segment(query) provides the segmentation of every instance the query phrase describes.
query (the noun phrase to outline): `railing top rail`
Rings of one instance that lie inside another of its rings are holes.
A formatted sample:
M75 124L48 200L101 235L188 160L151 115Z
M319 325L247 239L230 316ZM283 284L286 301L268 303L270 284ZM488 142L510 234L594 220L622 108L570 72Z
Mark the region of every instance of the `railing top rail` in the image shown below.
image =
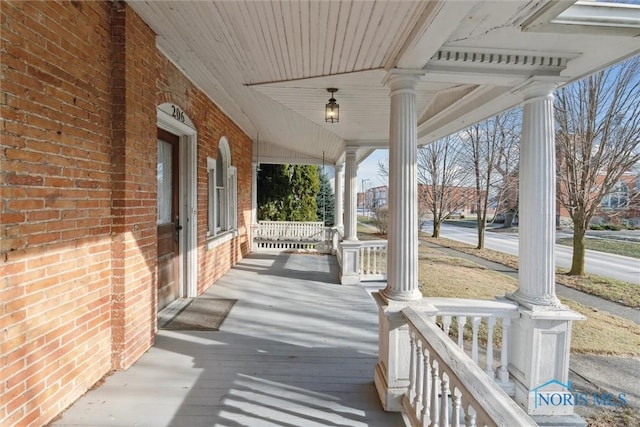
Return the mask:
M473 299L431 297L425 299L438 309L437 315L451 315L470 316L493 317L507 317L514 318L518 317L518 307L515 302L509 301Z
M387 240L361 240L360 243L361 243L361 247L374 247L387 246Z
M257 222L260 225L311 225L320 227L324 227L324 223L322 221L318 222L308 221L270 221L262 220Z
M410 325L412 325L419 337L430 346L437 356L449 369L448 375L453 375L458 382L466 387L467 398L475 402L474 407L483 411L499 426L537 426L533 419L508 396L501 388L488 378L485 372L478 366L436 326L434 322L430 321L425 314L409 306L401 311Z

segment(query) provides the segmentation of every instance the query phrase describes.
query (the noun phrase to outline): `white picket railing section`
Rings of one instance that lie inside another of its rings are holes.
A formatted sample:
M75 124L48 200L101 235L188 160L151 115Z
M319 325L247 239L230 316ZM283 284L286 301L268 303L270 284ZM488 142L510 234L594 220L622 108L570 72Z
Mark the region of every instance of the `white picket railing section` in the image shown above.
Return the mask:
M517 303L506 301L481 300L454 298L429 298L428 301L437 308L436 322L440 324L445 334L455 341L460 349L465 350L464 339L464 330L471 331L471 343L466 350L471 359L483 369L489 377L495 381L505 392L512 396L515 392L515 383L509 378L508 365L509 358L508 349L508 338L511 319L518 317ZM500 355L497 361L494 356L494 333L499 323L501 330ZM479 345L478 335L481 327L486 330L486 346L483 347ZM452 322L456 327L456 331L451 330ZM495 362L499 363L498 367L494 368Z
M335 249L335 253L337 260L339 266L342 267L342 249L341 244L344 234L343 228L339 227L335 227L332 229L333 235L332 241L333 249Z
M414 427L436 426L443 427L466 425L467 426L533 426L537 425L501 388L487 377L486 373L431 320L424 314L411 307L402 310L408 324L410 336L410 364L409 385L402 400L403 414L407 423Z
M299 222L277 221L260 221L254 228L254 234L253 238L258 248L271 249L316 249L321 252L326 253L330 253L332 248L333 232L331 228L325 227L323 222Z
M383 281L387 279L387 240L370 240L372 241L363 240L359 250L359 273L361 281Z

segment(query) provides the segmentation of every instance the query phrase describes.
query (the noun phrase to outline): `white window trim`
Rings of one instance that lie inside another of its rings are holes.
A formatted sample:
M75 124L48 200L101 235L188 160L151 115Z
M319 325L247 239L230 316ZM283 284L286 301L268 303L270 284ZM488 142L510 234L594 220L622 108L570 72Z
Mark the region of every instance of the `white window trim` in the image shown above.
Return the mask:
M217 200L215 188L216 172L216 159L209 157L207 159L207 204L208 202L207 211L207 237L214 237L217 233L215 224L217 223L216 212Z
M220 141L220 152L223 157L222 164L227 166L223 172L223 178L225 185L223 192L225 212L224 224L219 227L215 226L218 222L218 190L216 179L217 173L217 159L207 157L207 194L208 198L207 221L207 249L211 249L220 244L230 240L238 235L237 212L238 208L237 203L237 168L231 165L230 148L225 136Z

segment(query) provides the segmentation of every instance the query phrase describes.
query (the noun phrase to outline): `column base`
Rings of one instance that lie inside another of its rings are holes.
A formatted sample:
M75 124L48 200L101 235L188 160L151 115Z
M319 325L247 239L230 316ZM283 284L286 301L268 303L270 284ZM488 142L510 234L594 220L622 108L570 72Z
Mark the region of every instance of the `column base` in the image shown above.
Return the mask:
M384 411L391 412L402 412L402 397L406 391L408 386L408 382L402 385L391 386L388 384L385 372L386 370L380 361L375 367L374 376L374 383Z
M551 419L568 419L574 416L574 407L571 403L573 397L568 377L572 321L586 319L581 314L568 310L553 310L545 306L533 310L521 305L519 309L520 317L512 320L509 337L509 353L510 357L508 369L515 384L515 401L532 417L542 416Z
M436 308L424 299L409 301L399 301L387 299L381 292L374 292L372 295L378 307L379 313L379 360L374 372L374 381L380 400L385 411L395 412L402 411L402 397L408 388L409 382L410 349L409 328L401 310L409 306L417 307L428 315L433 315L437 312Z
M521 292L518 289L516 292L507 294L505 296L506 298L516 302L530 310L538 312L541 311L562 311L569 310L569 308L561 303L559 299L554 295L547 295L535 297Z
M360 284L359 259L359 254L361 243L359 240L351 241L343 240L339 248L342 252L342 265L340 273L340 283L344 285L356 285Z
M388 290L390 289L386 288L380 292L386 301L412 301L419 300L423 298L422 292L418 289L414 289L413 291L407 292Z

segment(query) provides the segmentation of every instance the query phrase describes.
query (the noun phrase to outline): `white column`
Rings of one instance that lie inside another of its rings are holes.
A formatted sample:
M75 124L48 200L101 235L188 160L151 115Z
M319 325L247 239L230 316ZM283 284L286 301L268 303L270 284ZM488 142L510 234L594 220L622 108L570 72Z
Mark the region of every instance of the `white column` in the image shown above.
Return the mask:
M252 176L251 199L252 203L251 208L251 224L253 225L257 224L257 182L258 168L259 166L257 162L252 162Z
M388 235L388 259L387 286L382 292L386 298L403 301L421 299L422 295L418 287L417 248L418 243L417 176L417 135L416 86L419 76L414 72L398 72L390 73L385 82L390 88L391 105L389 151L389 180L388 203L389 214Z
M425 72L410 70L393 70L388 75L385 82L390 88L391 105L389 151L389 179L388 206L389 212L388 241L387 285L384 291L372 294L378 306L379 318L379 360L374 373L374 382L383 407L387 411L401 411L401 401L409 383L410 360L409 329L402 311L407 306L419 307L422 312L435 314L436 310L422 296L418 287L417 266L418 225L417 212L417 137L416 88L419 76Z
M251 192L251 206L250 245L252 251L257 251L257 246L254 246L254 235L256 230L257 224L257 180L258 170L259 164L256 162L252 162L252 172L251 179L252 177Z
M542 393L565 393L568 382L572 321L585 320L582 315L571 311L560 303L555 293L555 222L556 174L553 107L553 94L556 84L533 79L519 89L524 101L520 149L519 216L519 287L516 292L507 296L519 303L520 316L514 320L509 331L509 355L508 368L515 385L515 399L536 421L550 425L560 422L553 417L562 417L563 425L584 425L581 419L574 413L572 405L552 405L539 400Z
M343 178L342 180L343 164L336 164L335 169L334 184L335 190L334 194L335 198L334 209L335 207L334 218L334 227L344 228L343 215Z
M346 149L345 176L345 197L344 220L344 239L346 240L353 241L358 240L357 235L357 174L356 155L357 147L347 146Z
M555 251L556 175L555 142L553 108L553 92L556 84L539 84L533 84L522 91L524 99L522 125L522 136L520 145L519 192L519 288L513 295L514 299L526 306L544 306L559 307L560 303L555 294Z

